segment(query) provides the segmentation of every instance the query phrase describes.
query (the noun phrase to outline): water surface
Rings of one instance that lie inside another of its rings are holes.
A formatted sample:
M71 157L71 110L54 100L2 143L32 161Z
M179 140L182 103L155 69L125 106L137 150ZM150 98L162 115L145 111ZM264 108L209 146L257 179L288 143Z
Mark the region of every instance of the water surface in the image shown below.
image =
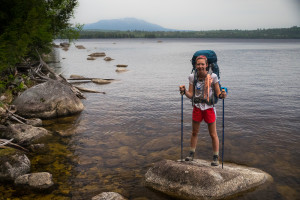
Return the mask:
M68 51L56 50L60 63L53 65L57 71L67 77L73 74L97 78L112 78L117 80L104 86L91 83L80 84L83 87L106 92L106 94L85 93L86 98L83 102L86 109L79 115L46 121L47 129L54 131L70 131L75 133L72 137L64 138L55 135L49 143L49 151L41 155L32 155L33 171L47 171L51 172L57 185L53 191L47 194L32 194L28 192L18 195L8 186L0 186L6 198L20 197L30 199L88 199L102 192L112 191L117 192L130 199L156 199L160 200L171 199L144 186L144 175L152 164L163 159L176 160L180 158L180 115L181 98L177 87L182 84L188 85L188 76L192 68L190 60L195 51L203 49L212 49L217 53L222 85L228 87L230 93L225 101L225 143L224 162L231 162L261 169L271 174L275 181L264 187L233 197L232 199L300 199L299 183L300 177L299 141L300 107L299 103L300 91L298 84L300 73L300 40L243 40L233 39L229 40L219 39L163 39L161 43L154 39L116 39L102 40L78 40L76 44L85 46L87 49L76 49L73 44ZM202 123L196 154L197 158L210 160L212 156L211 142L206 125ZM188 153L191 128L191 102L184 97L184 152ZM90 53L104 52L115 60L107 62L101 58L91 61L86 59ZM217 131L222 145L222 102L216 105L218 112ZM116 64L127 64L129 71L122 73L115 72Z

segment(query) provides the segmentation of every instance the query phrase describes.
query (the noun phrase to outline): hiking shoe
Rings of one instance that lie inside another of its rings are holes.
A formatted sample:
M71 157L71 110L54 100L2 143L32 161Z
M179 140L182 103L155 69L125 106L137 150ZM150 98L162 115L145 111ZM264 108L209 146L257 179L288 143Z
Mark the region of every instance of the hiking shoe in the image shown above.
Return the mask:
M214 155L213 157L213 161L211 162L211 166L218 166L219 164L219 156L218 155Z
M193 161L194 156L195 152L191 151L190 150L189 157L188 155L185 159L185 161Z

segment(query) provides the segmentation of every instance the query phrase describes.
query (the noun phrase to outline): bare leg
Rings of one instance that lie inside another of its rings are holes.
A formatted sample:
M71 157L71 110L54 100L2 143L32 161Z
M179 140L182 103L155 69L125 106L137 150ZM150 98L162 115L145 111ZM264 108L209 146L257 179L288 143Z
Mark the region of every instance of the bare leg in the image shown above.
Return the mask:
M195 121L193 120L192 124L192 128L191 143L191 149L195 149L197 144L198 136L198 134L200 126L200 122Z
M215 122L208 124L208 130L212 140L212 144L213 152L216 153L214 152L219 152L219 139L217 134L216 125L216 120Z

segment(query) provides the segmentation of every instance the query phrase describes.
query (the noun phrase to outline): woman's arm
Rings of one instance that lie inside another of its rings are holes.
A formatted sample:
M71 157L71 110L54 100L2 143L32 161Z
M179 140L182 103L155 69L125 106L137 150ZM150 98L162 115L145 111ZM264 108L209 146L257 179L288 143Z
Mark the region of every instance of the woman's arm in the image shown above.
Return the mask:
M189 84L189 88L188 91L185 92L185 94L190 100L193 96L193 91L194 93L193 88L194 87L193 84Z
M181 94L184 94L188 97L186 98L190 98L190 100L193 96L193 84L189 84L189 86L188 90L186 90L185 85L183 85L179 86L179 91L180 89Z
M218 82L217 81L214 85L214 91L216 96L223 99L224 97L225 99L227 95L225 91L226 90L222 91L220 90L220 86Z

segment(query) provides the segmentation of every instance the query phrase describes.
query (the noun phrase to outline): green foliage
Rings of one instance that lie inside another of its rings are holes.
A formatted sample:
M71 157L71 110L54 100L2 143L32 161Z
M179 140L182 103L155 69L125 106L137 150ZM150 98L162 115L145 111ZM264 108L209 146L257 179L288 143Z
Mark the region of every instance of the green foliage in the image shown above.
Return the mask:
M26 88L24 82L22 81L27 79L28 78L24 79L23 77L27 77L25 75L19 78L19 77L12 75L14 74L9 74L9 75L2 77L0 81L0 94L9 92L7 93L17 94L17 93L25 90Z
M137 31L115 31L85 30L80 32L80 38L239 38L274 39L300 39L300 27L295 26L290 28L267 29L247 30L223 30L201 31L172 31L168 32L160 31L155 32Z
M1 0L0 15L0 72L10 67L14 67L15 64L29 58L32 59L37 59L37 51L41 54L50 52L51 43L61 32L68 32L71 26L68 22L73 15L73 11L77 4L77 0ZM74 33L69 35L70 36L74 35Z
M71 43L73 39L78 39L80 35L80 31L82 31L83 25L79 24L75 24L75 26L73 27L69 27L61 31L59 36L57 37L60 38L65 39L69 39L69 43Z
M6 86L5 82L1 81L0 82L0 94L4 92L5 92L6 88Z

